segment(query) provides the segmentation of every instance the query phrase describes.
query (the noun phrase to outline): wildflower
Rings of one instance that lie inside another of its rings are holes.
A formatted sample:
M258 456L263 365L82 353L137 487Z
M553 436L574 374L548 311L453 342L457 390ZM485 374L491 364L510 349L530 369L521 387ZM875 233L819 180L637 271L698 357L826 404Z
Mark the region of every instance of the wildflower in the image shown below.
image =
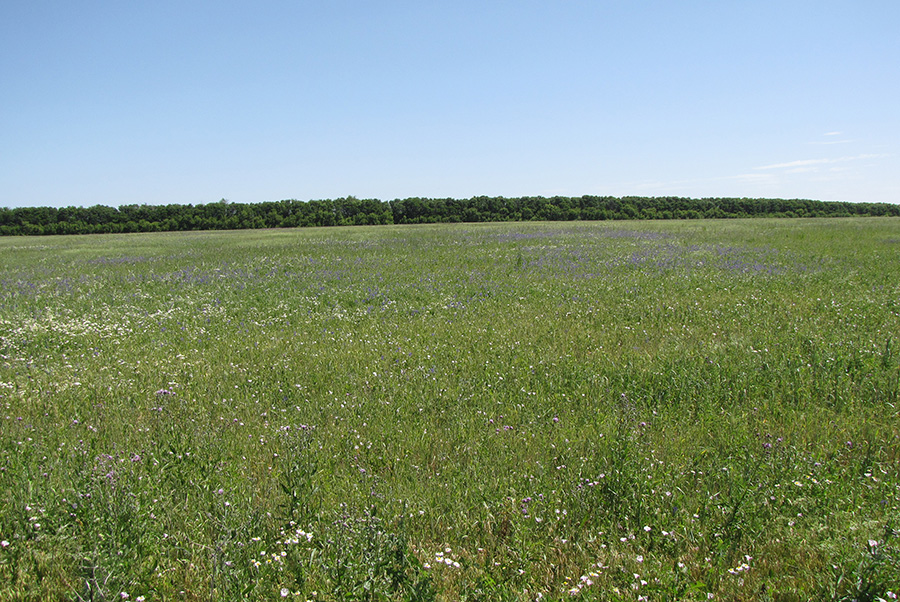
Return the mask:
M11 544L6 540L2 540L4 541L0 541L0 547L5 548L9 546Z
M280 593L281 597L283 597L283 598L288 596L290 592L289 591L287 588L281 588Z

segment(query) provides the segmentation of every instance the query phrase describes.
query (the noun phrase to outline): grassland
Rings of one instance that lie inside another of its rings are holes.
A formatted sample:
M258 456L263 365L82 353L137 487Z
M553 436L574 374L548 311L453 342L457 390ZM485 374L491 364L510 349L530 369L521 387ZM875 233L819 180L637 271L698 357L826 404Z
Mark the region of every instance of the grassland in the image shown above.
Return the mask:
M0 600L729 600L888 600L900 590L900 352L900 219L871 219L473 224L0 239Z

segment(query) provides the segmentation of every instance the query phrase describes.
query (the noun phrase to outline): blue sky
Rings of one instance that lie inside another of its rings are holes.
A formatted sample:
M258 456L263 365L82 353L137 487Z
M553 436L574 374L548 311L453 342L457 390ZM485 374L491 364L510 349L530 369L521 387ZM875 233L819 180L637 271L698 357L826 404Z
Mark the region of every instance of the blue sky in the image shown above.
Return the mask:
M777 197L900 203L900 3L895 0L811 0L425 1L87 1L5 0L0 7L0 206L54 206L267 201L281 199L446 197L596 194L600 195Z

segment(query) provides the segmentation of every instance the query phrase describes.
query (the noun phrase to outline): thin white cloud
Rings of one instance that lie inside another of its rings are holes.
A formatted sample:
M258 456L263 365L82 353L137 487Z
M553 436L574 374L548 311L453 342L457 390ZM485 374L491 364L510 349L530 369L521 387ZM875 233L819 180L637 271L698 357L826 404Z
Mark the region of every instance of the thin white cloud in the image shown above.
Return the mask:
M823 140L818 140L810 142L807 144L816 145L825 145L842 144L850 142L851 140L845 138L839 139L835 139L835 137L842 136L844 132L838 131L830 131L821 135L827 139Z
M702 178L675 180L651 180L623 182L616 188L620 194L666 194L698 197L711 196L782 197L813 198L837 197L832 189L836 183L843 183L858 177L859 161L895 156L889 153L876 154L871 153L831 158L806 159L755 167L740 173Z
M740 174L733 176L731 176L727 179L732 179L744 182L759 182L768 181L773 178L773 174L761 173L748 173L744 174Z
M754 169L762 170L773 169L792 168L802 166L806 166L824 163L831 163L835 161L834 159L808 159L806 160L800 160L789 162L769 165L756 167Z
M865 159L878 158L885 156L880 154L863 154L863 155L835 158L808 159L768 165L756 167L753 169L761 170L778 169L804 167L814 165L840 163Z
M832 140L818 141L810 142L807 144L816 145L826 145L845 144L850 142L853 140L845 139L841 139L839 140Z

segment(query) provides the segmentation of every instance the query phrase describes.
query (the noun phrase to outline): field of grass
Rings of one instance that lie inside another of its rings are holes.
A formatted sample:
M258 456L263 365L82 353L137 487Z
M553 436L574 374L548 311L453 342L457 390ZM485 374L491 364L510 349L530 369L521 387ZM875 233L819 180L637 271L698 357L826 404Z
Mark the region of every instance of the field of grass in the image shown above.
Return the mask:
M464 224L0 239L0 600L709 600L870 600L897 598L900 576L900 219Z

